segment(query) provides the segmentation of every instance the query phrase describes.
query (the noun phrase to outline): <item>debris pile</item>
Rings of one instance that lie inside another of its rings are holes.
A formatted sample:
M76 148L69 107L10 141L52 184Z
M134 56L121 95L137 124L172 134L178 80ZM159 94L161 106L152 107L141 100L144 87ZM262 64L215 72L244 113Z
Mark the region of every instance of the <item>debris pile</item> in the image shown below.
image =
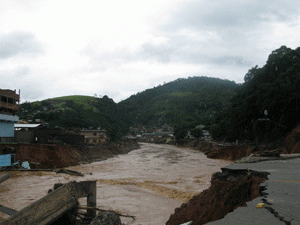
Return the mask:
M103 212L99 212L97 216L93 219L89 225L122 225L120 218L118 214L112 211L105 211Z

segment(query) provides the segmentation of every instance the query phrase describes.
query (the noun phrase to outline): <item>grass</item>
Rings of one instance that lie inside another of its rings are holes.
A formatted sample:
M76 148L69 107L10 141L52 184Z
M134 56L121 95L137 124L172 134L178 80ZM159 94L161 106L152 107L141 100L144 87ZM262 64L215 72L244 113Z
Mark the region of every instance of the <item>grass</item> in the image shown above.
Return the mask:
M49 99L46 100L72 100L76 102L84 102L89 101L96 102L97 100L97 98L90 96L77 95L74 95L70 96L66 96L60 97Z
M66 100L70 101L74 101L76 104L81 105L86 109L91 107L90 103L93 103L97 101L97 98L89 96L78 95L74 95L72 96L67 96L55 98L49 99L46 100L49 101L56 101L58 102L54 105L57 106L61 106L63 109L64 105L64 101Z

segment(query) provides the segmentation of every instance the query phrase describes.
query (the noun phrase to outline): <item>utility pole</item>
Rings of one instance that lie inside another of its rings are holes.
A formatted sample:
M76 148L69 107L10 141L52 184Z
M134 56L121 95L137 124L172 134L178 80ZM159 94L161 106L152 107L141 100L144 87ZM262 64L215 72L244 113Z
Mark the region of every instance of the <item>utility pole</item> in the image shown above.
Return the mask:
M268 111L266 110L264 110L265 120L265 137L267 140L267 119Z

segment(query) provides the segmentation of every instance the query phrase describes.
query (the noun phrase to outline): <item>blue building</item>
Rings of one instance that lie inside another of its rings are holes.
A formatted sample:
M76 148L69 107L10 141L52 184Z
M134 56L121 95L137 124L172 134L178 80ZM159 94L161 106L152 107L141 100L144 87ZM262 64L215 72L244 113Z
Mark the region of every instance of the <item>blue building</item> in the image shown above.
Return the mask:
M15 141L14 140L14 123L18 123L19 121L19 117L14 114L19 110L19 103L20 95L15 92L17 91L2 89L0 89L0 143L11 142Z

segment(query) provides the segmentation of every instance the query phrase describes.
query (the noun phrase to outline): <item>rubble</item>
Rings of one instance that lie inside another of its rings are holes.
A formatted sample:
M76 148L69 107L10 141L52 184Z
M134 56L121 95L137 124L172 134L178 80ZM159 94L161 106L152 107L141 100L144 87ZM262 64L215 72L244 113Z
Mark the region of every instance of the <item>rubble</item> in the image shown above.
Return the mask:
M103 212L99 212L97 216L93 219L89 225L122 225L120 218L118 214L112 211L105 211Z
M67 169L62 168L62 169L57 170L54 172L59 173L63 173L71 175L80 176L84 176L84 174L80 173L80 172Z

